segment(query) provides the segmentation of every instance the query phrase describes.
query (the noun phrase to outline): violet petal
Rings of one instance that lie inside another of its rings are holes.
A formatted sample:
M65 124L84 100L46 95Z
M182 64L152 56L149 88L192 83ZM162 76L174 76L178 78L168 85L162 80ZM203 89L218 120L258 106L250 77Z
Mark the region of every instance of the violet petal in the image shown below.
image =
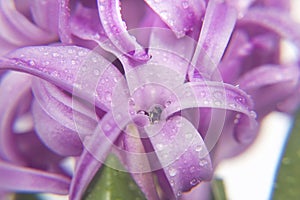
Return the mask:
M180 87L176 88L175 95L170 97L167 101L169 102L169 105L163 112L161 117L166 118L172 114L181 110L189 108L215 108L223 110L223 116L225 119L226 110L234 111L240 113L239 117L236 121L236 133L237 139L241 142L250 142L251 136L255 136L257 129L255 117L256 119L256 114L253 110L253 103L251 98L242 90L238 88L231 85L217 82L203 82L187 83ZM243 118L240 120L238 119Z
M48 0L47 1L33 0L32 2L31 0L32 5L31 7L31 11L33 18L33 19L38 26L52 33L58 33L58 15L59 5L58 1L54 1Z
M98 0L98 7L100 19L103 27L108 37L113 44L123 53L127 55L136 60L145 61L149 59L149 57L146 52L144 48L127 32L126 28L123 23L121 16L119 4L119 0L105 1Z
M59 10L58 27L60 40L64 43L66 43L68 44L72 42L72 40L70 28L70 11L69 0L59 0Z
M45 112L38 104L35 100L32 110L35 123L35 128L39 137L44 143L48 148L60 155L67 156L76 156L81 154L82 148L82 144L78 133L68 128L54 120L49 116Z
M184 192L188 191L202 181L206 181L211 179L213 170L208 150L201 136L191 123L183 117L173 117L166 122L159 134L153 135L153 127L145 127L146 132L152 137L149 137L158 158L158 160L149 160L152 165L162 166L159 169L163 167L164 172L173 191L173 195L177 198Z
M68 190L70 181L70 179L61 175L33 169L14 165L4 162L0 160L0 185L1 189L10 191L10 190L14 191L25 192L48 192L58 194L68 194Z
M0 151L1 157L7 160L13 161L18 163L23 162L23 160L18 153L17 147L18 146L14 145L15 141L15 137L12 133L12 127L16 116L18 111L18 106L21 101L25 101L28 94L30 94L31 78L29 75L17 73L13 72L6 75L1 81L0 94L1 94L0 103L1 120L0 133ZM10 99L5 97L15 97Z
M0 15L0 24L1 30L0 34L2 38L4 38L9 42L15 45L22 46L20 45L41 44L50 42L56 40L57 38L56 34L49 33L38 27L27 19L26 17L16 10L15 4L13 0L9 0L5 1L0 1L0 8L1 10Z
M0 69L11 69L26 72L47 80L59 87L64 89L76 96L80 97L99 107L101 109L107 111L111 105L111 99L110 97L114 87L122 75L113 65L100 55L91 51L92 50L74 46L41 46L37 47L28 47L17 50L7 55L5 59L0 60Z
M251 24L256 26L260 26L264 28L266 28L276 33L282 37L286 38L290 40L299 48L300 48L300 35L299 24L292 20L289 14L282 12L281 10L269 8L268 9L264 8L254 8L249 10L243 18L239 21L239 25L243 25L242 26ZM280 17L277 16L280 11Z
M34 79L32 89L33 89L33 93L39 105L47 114L47 115L58 123L69 129L73 131L83 139L86 135L90 135L92 133L96 126L98 119L94 110L90 109L88 103L82 104L76 102L76 99L66 95L65 93L55 86L47 82L40 79Z
M207 9L204 18L204 23L200 33L198 44L195 52L193 60L193 64L198 70L209 78L215 71L219 63L226 48L234 27L235 23L237 19L237 14L235 9L229 6L225 3L214 0L209 1Z
M193 31L194 27L199 25L201 22L201 18L205 12L206 2L203 0L165 0L160 1L154 0L145 0L146 2L161 18L172 30L179 39L189 32Z

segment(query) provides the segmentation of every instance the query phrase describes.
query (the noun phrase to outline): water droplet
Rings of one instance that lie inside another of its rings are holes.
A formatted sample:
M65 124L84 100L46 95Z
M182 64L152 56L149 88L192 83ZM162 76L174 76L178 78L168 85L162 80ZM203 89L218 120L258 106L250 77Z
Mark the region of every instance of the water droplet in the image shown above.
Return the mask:
M254 118L254 120L257 116L256 112L252 110L251 112L250 110L250 116Z
M170 185L173 187L175 184L174 180L172 178L170 181Z
M166 107L170 106L172 102L169 100L165 102L165 107Z
M114 25L112 27L111 25L112 32L115 33L120 33L120 31L118 27Z
M177 172L178 171L174 168L172 167L168 169L169 175L172 177L176 176Z
M114 77L113 80L114 82L118 82L118 78L116 77Z
M222 102L221 104L221 101L216 100L215 102L214 100L214 104L217 106L221 106Z
M112 100L112 96L110 92L106 92L105 97L105 98L107 101L111 101Z
M207 104L208 106L209 102L208 100L204 100L203 102L206 106Z
M193 173L197 170L196 169L193 165L192 167L190 167L189 171L191 172L189 173Z
M77 56L85 56L86 54L87 53L83 51L79 51L77 54L79 55Z
M203 148L202 145L198 145L197 147L196 145L195 151L198 152L202 151Z
M234 124L238 124L239 123L239 119L235 118L237 119L234 119Z
M105 9L106 8L102 5L100 5L99 8L100 11L104 11Z
M206 166L208 164L207 160L203 159L199 161L199 165L202 167Z
M236 104L232 103L231 104L230 102L229 107L234 108L236 108Z
M163 149L164 147L164 145L162 144L157 144L155 145L157 149L158 151L159 149L159 151Z
M95 76L99 76L100 75L100 71L98 69L94 69L94 74Z
M29 65L34 66L35 64L36 63L32 60L30 60L29 63Z
M194 186L198 184L199 182L200 181L195 178L193 178L190 182L191 185Z
M107 123L104 127L104 131L108 131L111 130L111 126L108 124Z
M169 19L168 18L168 12L166 11L161 11L160 14L161 18L165 20Z
M57 57L61 54L55 52L53 53L52 54L53 57Z
M128 100L128 104L131 106L135 106L135 102L133 98L131 98Z
M246 103L246 99L245 98L241 96L238 96L234 98L237 103L244 104Z
M180 197L182 194L181 190L180 192L179 190L176 195L178 196L176 197Z
M191 132L189 132L185 134L185 138L187 139L191 139L193 135Z
M206 96L206 92L205 91L201 91L200 94L201 97L205 97Z
M187 9L189 6L189 5L188 1L183 1L182 4L183 9Z

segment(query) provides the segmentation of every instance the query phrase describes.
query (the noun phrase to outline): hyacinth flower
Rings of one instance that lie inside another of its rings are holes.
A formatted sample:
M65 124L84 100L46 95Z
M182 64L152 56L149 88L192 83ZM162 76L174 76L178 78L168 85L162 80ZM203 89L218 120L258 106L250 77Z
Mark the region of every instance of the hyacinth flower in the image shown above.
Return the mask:
M138 1L122 1L122 16L119 7L119 1L60 1L56 4L47 1L24 4L22 8L13 8L13 1L1 2L1 12L7 33L3 39L13 51L2 56L0 62L1 69L21 71L31 75L6 72L1 77L1 140L0 193L24 191L69 194L69 199L81 199L92 178L105 162L107 155L112 152L117 156L139 186L147 199L199 199L201 182L210 180L215 166L221 159L241 152L251 144L257 133L257 123L268 113L277 109L290 112L299 104L299 72L298 59L287 63L279 59L281 54L280 43L283 38L295 41L295 47L299 47L299 32L287 13L277 17L278 9L288 12L288 4L280 1L248 1L244 4L239 1ZM28 36L24 37L10 12L6 12L8 4L13 11L24 15L22 20L28 20L28 9L40 5L33 20L34 24L55 35L49 39L41 37L40 41L28 42ZM61 167L62 158L77 156L75 174L71 177ZM140 28L131 32L126 31L122 17L130 28ZM22 42L11 45L17 35ZM53 21L52 28L47 28L48 20ZM49 13L58 14L54 18L48 19ZM30 125L18 129L18 124ZM13 100L8 100L5 96L11 96ZM49 45L36 46L44 43ZM157 192L156 187L162 188Z

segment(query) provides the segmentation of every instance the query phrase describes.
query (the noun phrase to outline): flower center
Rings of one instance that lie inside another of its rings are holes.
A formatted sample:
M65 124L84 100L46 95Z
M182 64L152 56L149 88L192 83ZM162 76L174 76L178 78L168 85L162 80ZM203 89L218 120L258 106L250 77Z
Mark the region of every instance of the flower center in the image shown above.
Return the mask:
M149 112L142 110L140 110L136 113L139 114L140 114L148 116L149 121L151 124L155 124L159 122L161 119L161 115L163 110L162 106L158 105L156 105L152 107Z

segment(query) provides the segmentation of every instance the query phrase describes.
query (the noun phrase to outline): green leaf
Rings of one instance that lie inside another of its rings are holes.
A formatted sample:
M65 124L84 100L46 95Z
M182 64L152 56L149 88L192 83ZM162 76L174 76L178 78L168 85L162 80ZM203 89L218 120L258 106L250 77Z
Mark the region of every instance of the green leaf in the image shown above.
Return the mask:
M16 194L15 194L13 199L16 200L40 200L36 194L26 193L18 193Z
M295 199L299 199L300 195L299 185L300 183L300 169L299 171L300 163L300 112L298 112L296 119L294 122L294 126L292 131L289 137L289 140L286 146L285 152L281 160L281 164L277 178L273 195L273 199L276 200L289 199L293 200Z
M142 200L146 200L146 199L135 182L134 181L129 173L111 168L105 165L98 171L98 172L89 186L87 190L83 199L86 200ZM117 166L115 165L122 166L116 156L111 155L107 157L107 162L111 164L108 166Z
M224 183L222 179L214 179L211 184L212 188L212 194L213 200L225 200L227 199L226 196Z

